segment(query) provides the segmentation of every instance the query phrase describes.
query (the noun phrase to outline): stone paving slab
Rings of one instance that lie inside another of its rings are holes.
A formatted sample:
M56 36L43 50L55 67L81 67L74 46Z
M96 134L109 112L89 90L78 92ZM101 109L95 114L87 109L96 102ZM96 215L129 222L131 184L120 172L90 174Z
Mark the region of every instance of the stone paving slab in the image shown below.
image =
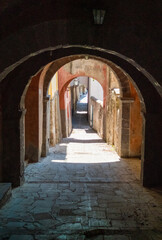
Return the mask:
M84 121L84 126L82 125L74 129L70 137L65 139L50 150L49 156L42 158L40 162L28 165L25 171L25 182L21 187L15 188L12 192L12 197L8 203L0 209L0 239L30 239L36 240L47 239L64 239L69 240L78 239L82 240L86 239L123 240L158 240L162 239L162 198L161 192L154 189L148 189L141 186L139 177L140 175L140 159L120 159L114 150L112 146L108 146Z
M96 228L115 229L123 229L127 230L131 228L132 230L141 229L161 229L161 220L159 216L158 198L153 201L151 194L147 201L141 197L141 202L133 203L130 200L135 197L129 194L130 184L116 183L114 186L111 182L111 189L109 184L104 184L100 187L99 183L87 184L77 183L72 185L72 192L70 189L70 183L65 187L69 187L69 191L64 194L65 186L64 184L62 188L58 183L59 188L55 189L54 195L51 198L45 197L47 192L53 189L53 184L48 183L45 189L45 183L42 188L41 184L35 185L34 189L38 194L38 196L33 197L34 192L29 192L27 197L25 188L29 189L31 184L25 184L21 187L14 190L13 193L13 199L2 208L0 212L0 220L2 224L1 229L8 234L12 234L18 231L22 234L31 234L38 232L42 234L46 233L48 228L49 234L59 233L62 234L62 232L68 234ZM120 201L114 202L112 197L117 197L119 193L116 189L117 186L125 192L125 197L127 201L121 203ZM100 188L110 191L115 193L110 198L109 194L103 195L103 199L99 197L100 193L96 194ZM21 198L16 198L16 193L21 191ZM81 189L82 196L77 190L75 189ZM39 195L43 190L43 198ZM143 194L143 189L142 192L136 192ZM158 211L154 211L157 207Z

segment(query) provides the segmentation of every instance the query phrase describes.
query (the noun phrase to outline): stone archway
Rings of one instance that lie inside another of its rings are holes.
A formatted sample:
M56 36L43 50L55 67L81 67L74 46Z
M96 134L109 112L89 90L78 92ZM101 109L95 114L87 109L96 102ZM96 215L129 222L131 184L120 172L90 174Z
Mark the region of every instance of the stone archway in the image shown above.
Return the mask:
M59 81L60 89L60 103L62 119L63 129L63 136L66 137L65 117L64 94L68 85L72 79L81 75L85 75L90 76L98 80L101 84L104 90L104 107L105 105L106 97L108 93L107 85L108 85L107 81L105 77L106 68L111 66L111 68L116 76L118 80L120 87L120 100L121 104L120 111L121 114L120 119L121 119L119 136L120 142L120 146L118 147L119 151L118 152L120 156L124 157L128 157L132 156L130 145L130 137L131 133L129 129L130 121L130 112L131 106L134 100L133 99L131 91L131 81L129 76L125 73L117 66L109 61L102 62L102 60L97 60L97 56L89 56L89 60L85 60L85 56L80 55L78 56L74 56L74 61L72 56L68 59L64 58L64 63L67 63L62 67L61 67L59 71L62 71L63 79ZM48 86L51 79L55 72L54 68L58 65L53 62L48 69L49 73L50 74L46 75L45 82L44 94L46 94L46 86ZM43 144L48 147L48 142L46 137L44 141L47 144ZM44 116L47 116L46 112L44 112ZM71 67L73 63L75 67ZM64 75L67 75L65 80ZM46 111L46 106L43 111ZM47 96L44 97L47 99ZM69 60L71 60L69 64ZM47 134L43 135L47 136ZM45 151L46 153L49 151Z
M131 93L130 82L129 77L118 67L114 64L110 64L113 68L113 72L119 80L118 80L120 87L122 97L120 98L121 104L120 128L119 133L119 139L120 143L117 149L120 156L125 157L131 157L130 140L130 131L129 127L130 123L130 113L131 105L133 101ZM106 100L107 88L106 79L104 79L105 71L106 64L101 62L102 61L94 60L91 55L91 60L98 64L93 67L88 65L88 61L83 58L85 56L82 56L82 60L78 59L78 56L75 56L73 61L69 63L70 65L74 62L78 61L78 65L80 65L80 61L87 63L82 65L85 65L87 69L91 68L91 71L77 68L76 66L77 72L69 73L67 78L62 80L65 82L59 82L60 88L60 104L62 116L62 126L64 130L64 125L66 121L64 111L65 111L64 106L64 94L68 85L73 78L79 76L79 75L92 74L91 76L98 79L98 80L102 85L104 89L105 93L105 100ZM49 138L48 134L49 125L48 127L49 121L48 117L49 104L50 100L48 94L42 87L41 91L44 92L42 109L43 107L43 143L42 156L47 156L49 149ZM49 63L43 70L40 78L40 82L43 82L44 86L48 88L50 82L58 66L59 66L58 61L59 61L60 65L69 61L68 58L63 58L60 60L52 62L54 63ZM96 69L100 65L99 72L104 65L103 72L103 76L100 72L99 76L96 71L96 74L94 69ZM68 65L68 63L62 67L59 71L66 65ZM124 115L121 115L123 111ZM73 57L70 58L72 61ZM105 119L105 124L107 121ZM65 134L64 135L65 138Z
M119 54L115 55L111 53L105 52L98 49L92 48L69 47L64 49L57 49L54 57L53 57L47 52L41 53L38 55L34 56L23 62L18 63L22 65L15 64L13 68L7 69L0 75L3 79L2 86L5 91L7 88L7 84L9 84L12 90L7 90L7 102L3 103L2 109L3 115L3 177L3 181L11 181L15 186L20 184L20 179L23 179L23 165L20 159L20 142L19 123L21 115L21 111L18 108L22 94L28 82L29 77L33 72L37 72L40 68L40 66L44 65L54 59L51 58L62 58L60 57L65 56L75 54L95 55L103 59L108 59L118 65L128 73L134 81L140 91L146 106L146 112L145 117L146 121L145 130L145 147L143 153L143 162L144 166L143 181L144 186L153 185L159 183L161 178L160 161L159 163L158 157L161 150L160 144L156 139L160 125L160 118L161 100L158 92L159 86L156 86L156 81L152 83L153 78L145 72L138 70L136 64L128 59L123 59ZM13 157L15 160L15 171L11 173L8 171L8 167L12 162ZM15 141L10 151L8 148L10 142L13 141L13 137ZM150 103L150 91L154 97ZM6 137L9 128L11 133L9 137ZM152 144L149 140L155 137L155 140ZM150 179L150 174L152 174L152 178ZM160 102L157 106L156 102ZM155 125L152 123L156 123L156 128ZM4 93L2 93L2 94L4 98Z
M27 129L28 136L25 141L26 143L25 150L26 148L26 156L29 157L31 162L34 162L39 160L42 150L42 156L46 156L48 152L49 146L49 140L48 132L47 128L49 128L48 124L47 114L49 107L49 103L50 99L44 89L49 86L49 82L55 73L57 67L60 65L63 67L59 68L59 73L64 68L67 70L71 64L74 64L74 69L72 74L72 72L68 74L67 79L63 79L64 83L59 80L60 90L60 105L62 113L62 124L65 125L64 112L64 106L61 105L64 101L64 93L67 86L73 78L82 75L90 75L94 78L98 79L102 86L104 90L104 107L107 93L107 80L105 77L106 72L108 71L105 63L97 60L93 60L92 55L89 61L82 56L73 56L70 63L63 65L61 64L68 62L69 58L63 58L60 60L49 63L43 70L40 76L40 73L33 77L29 86L29 89L24 91L24 93L22 97L21 106L24 106L25 91L27 91L27 95L30 99L30 93L33 97L33 93L28 91L32 88L30 86L38 83L39 87L36 91L39 96L35 96L35 100L32 105L27 111L25 124L30 129ZM121 96L125 96L120 98L121 100L121 110L125 113L122 121L120 124L121 127L120 132L120 139L121 143L119 149L118 147L120 156L125 157L130 156L129 149L130 149L129 145L130 139L128 132L129 128L125 128L125 121L127 121L127 126L129 123L130 105L133 99L131 97L130 82L127 75L123 73L121 69L111 62L107 61L112 68L115 74L119 81ZM43 147L41 138L42 134L42 121L40 115L44 114L43 115ZM34 121L31 125L32 118L31 114L36 115L38 121ZM35 140L31 139L30 141L30 135L32 131L32 136L36 138ZM40 113L40 109L44 109L44 113ZM35 108L32 114L32 110L35 104L36 104ZM43 99L43 106L40 99L40 98ZM45 94L42 97L42 91ZM78 57L82 57L80 60ZM31 104L30 100L28 104ZM39 97L38 105L37 103ZM43 85L45 86L43 89ZM123 109L127 109L126 111ZM65 128L63 125L63 129ZM36 82L35 77L37 80Z

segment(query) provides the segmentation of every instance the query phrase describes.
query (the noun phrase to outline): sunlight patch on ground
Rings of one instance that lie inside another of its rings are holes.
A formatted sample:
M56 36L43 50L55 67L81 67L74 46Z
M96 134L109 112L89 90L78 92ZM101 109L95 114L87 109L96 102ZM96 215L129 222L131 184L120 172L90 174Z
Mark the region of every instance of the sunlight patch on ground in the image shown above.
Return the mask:
M77 114L87 114L87 111L76 111Z
M105 163L120 162L120 158L116 156L113 156L113 158L107 159L98 159L94 158L96 159L91 158L93 159L88 159L84 158L84 155L81 159L81 157L76 159L76 157L74 158L70 157L72 158L68 159L68 154L65 160L56 160L58 159L54 160L56 159L51 160L51 162L56 163L68 163L83 164L83 163L86 164L100 164Z

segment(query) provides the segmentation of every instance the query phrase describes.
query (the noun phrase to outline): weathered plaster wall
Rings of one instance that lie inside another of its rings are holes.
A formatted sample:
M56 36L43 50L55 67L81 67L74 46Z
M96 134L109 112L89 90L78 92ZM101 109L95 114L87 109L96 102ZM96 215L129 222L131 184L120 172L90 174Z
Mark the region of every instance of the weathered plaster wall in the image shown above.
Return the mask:
M75 97L71 93L71 91L70 86L65 89L62 89L61 93L59 95L59 100L63 103L60 106L61 120L62 136L63 137L68 137L71 132L72 128L72 103L73 99L71 99L71 96Z
M40 122L39 117L39 103L41 100L39 85L39 80L41 72L35 76L32 79L25 97L25 107L27 111L26 110L25 121L25 159L29 161L30 162L36 162L39 160L40 156L39 141L40 143L40 134L39 130L42 126L39 126Z
M59 88L62 89L62 88L66 82L75 78L79 76L86 76L91 77L98 80L99 84L100 83L104 90L103 93L103 102L105 105L105 101L106 97L105 92L107 88L107 65L99 61L91 59L85 60L87 59L77 59L79 60L75 60L63 66L59 71L60 73L61 71L61 76L59 79Z
M110 92L107 104L106 121L106 127L107 125L106 132L106 140L108 143L109 144L114 145L117 152L119 153L120 145L120 137L119 139L120 131L119 127L121 121L119 113L120 109L119 108L119 98L113 91L111 92Z
M131 89L132 98L134 99L134 100L131 105L130 114L130 156L136 157L137 156L141 156L141 152L142 138L143 138L142 134L143 120L142 121L141 105L140 100L136 91L134 87L130 83Z
M56 71L56 73L51 80L48 91L48 95L50 96L50 124L49 122L50 128L50 145L53 146L61 140L61 132L60 115L59 99L58 84L58 74Z
M114 145L116 150L119 154L120 156L120 151L121 145L120 140L121 142L120 135L122 134L121 127L121 122L122 120L120 114L119 104L120 88L117 78L113 72L109 69L109 80L108 85L109 83L109 88L107 96L106 109L106 140L108 144ZM114 90L114 89L118 89L119 92L117 96Z
M41 157L42 152L43 136L43 88L44 78L42 77L42 73L41 73L39 81L39 87L38 85L39 93L39 106L38 104L39 110L38 109L39 113L39 129L38 127L39 135L39 153Z
M71 87L70 85L71 93L71 102L72 116L74 114L77 109L77 101L79 100L80 96L80 86L78 85L72 85Z
M81 75L81 73L89 77L92 77L93 79L97 79L97 80L101 85L104 90L103 93L103 104L104 106L106 97L105 92L107 88L107 68L106 64L103 63L92 59L87 59L89 60L83 59L79 59L81 60L76 60L72 62L71 68L71 72L74 74L78 74L77 73Z
M72 80L72 76L69 72L65 71L63 67L58 70L58 82L59 96L60 108L61 120L62 136L64 137L68 137L72 129L72 115L71 108L72 102L71 104L71 99L70 82Z
M56 133L55 135L56 132L55 123L55 116L57 113L55 111L55 104L56 98L55 100L56 96L54 95L53 88L54 88L53 79L52 79L50 84L48 94L49 92L50 98L50 124L49 122L50 126L50 145L53 146L54 146L56 142L55 140L56 136L55 137ZM56 93L56 90L55 91Z
M55 97L56 95L55 100L55 107L54 105L55 109L55 142L56 144L60 142L62 138L62 133L61 118L60 110L59 97L59 93L57 90Z
M47 66L43 72L41 72L34 77L32 79L30 84L25 98L27 111L26 118L26 132L25 136L26 140L26 145L25 150L26 154L25 158L29 160L29 162L33 162L38 161L41 155L45 155L47 154L46 150L50 148L50 144L53 146L60 141L61 137L60 110L59 105L58 84L57 73L52 79L49 88L48 93L50 97L49 105L46 98L47 97L43 98L43 90L45 75L45 73L49 66ZM46 136L45 145L44 143L42 147L42 140L43 142L42 135L44 131ZM43 118L47 120L46 124L43 127ZM48 112L46 107L48 105Z
M142 126L141 105L140 100L136 91L130 80L129 83L131 90L130 98L126 98L124 99L120 97L120 86L116 75L110 70L109 92L107 101L106 128L106 141L110 144L114 145L117 151L121 156L134 157L141 157L142 133ZM122 142L126 142L126 144L122 146Z
M68 86L65 93L65 98L66 114L66 136L69 136L72 130L72 119L71 104L71 95L70 86Z
M40 129L39 128L40 136L40 142L41 156L45 157L48 153L50 144L50 97L48 94L48 89L50 84L51 78L52 78L54 74L51 77L51 74L49 74L49 70L52 63L50 62L44 67L40 76L39 86L39 90L40 96L39 94L40 99L39 104L39 111Z

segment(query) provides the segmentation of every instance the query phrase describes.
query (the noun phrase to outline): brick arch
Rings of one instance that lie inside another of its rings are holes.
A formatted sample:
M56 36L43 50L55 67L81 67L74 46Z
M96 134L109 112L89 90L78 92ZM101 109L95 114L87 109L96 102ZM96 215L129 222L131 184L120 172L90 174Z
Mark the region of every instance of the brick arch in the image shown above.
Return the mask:
M60 100L60 108L64 108L64 95L67 88L71 81L76 78L80 76L86 76L85 74L79 75L81 74L76 74L76 75L69 77L65 83L60 90L59 94ZM103 89L103 87L99 80L95 79L96 80L99 82L102 87ZM94 77L92 76L87 76L89 77ZM103 91L104 93L104 88Z
M82 72L76 73L78 74L73 74L73 75L68 77L66 80L66 82L64 82L64 84L60 87L60 91L65 87L66 88L69 83L75 78L79 77L80 76L85 76L90 77L98 81L102 87L103 89L104 85L102 81L101 80L101 79L95 77L97 76L93 75L88 75L84 72L80 71Z
M121 68L112 62L111 61L99 59L95 56L90 55L89 58L90 60L94 60L103 64L104 65L106 65L111 68L111 69L115 74L117 77L119 84L121 92L121 97L131 97L130 84L129 85L130 78ZM43 91L45 97L46 96L48 91L49 84L54 74L63 66L67 63L80 59L84 59L86 55L77 55L79 56L74 55L74 56L67 57L60 59L58 63L53 62L48 68L49 69L45 69L42 74L44 74L44 87ZM102 79L100 79L95 76L90 76L92 77L99 81L103 88L103 84ZM85 74L87 73L81 72L76 75L76 76L80 76ZM86 60L87 62L88 64L88 60Z

